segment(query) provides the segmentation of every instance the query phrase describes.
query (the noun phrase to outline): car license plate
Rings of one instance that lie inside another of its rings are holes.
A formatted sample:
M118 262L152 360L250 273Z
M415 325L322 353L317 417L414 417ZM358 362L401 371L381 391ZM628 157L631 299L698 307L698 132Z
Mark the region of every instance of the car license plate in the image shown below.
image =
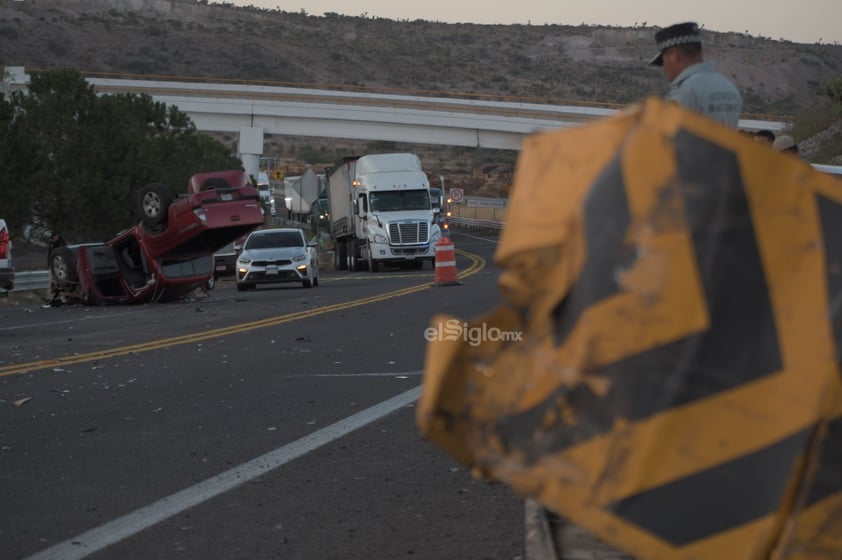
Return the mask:
M226 270L226 266L224 265L218 265L215 267L217 271L224 271Z
M278 275L278 270L277 266L267 266L265 270L265 274L268 275Z
M229 201L233 200L233 195L230 193L221 193L219 198L223 201Z

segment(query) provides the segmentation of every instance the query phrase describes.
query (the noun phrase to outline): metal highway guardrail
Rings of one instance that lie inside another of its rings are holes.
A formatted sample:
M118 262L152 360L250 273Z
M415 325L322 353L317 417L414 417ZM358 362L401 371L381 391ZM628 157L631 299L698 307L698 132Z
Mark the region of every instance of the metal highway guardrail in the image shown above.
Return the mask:
M15 273L15 284L12 292L35 291L48 289L49 285L49 274L46 269L41 271L28 271Z
M453 226L465 227L469 229L489 229L498 231L503 229L504 224L505 223L491 220L474 219L452 216L448 218L449 224Z
M49 286L49 273L46 269L45 270L29 271L17 272L15 275L15 284L14 288L10 293L14 293L32 291L47 290ZM450 217L449 222L451 226L461 227L469 229L479 229L500 231L503 227L504 223L491 220L483 220L455 217ZM7 292L0 292L1 296Z

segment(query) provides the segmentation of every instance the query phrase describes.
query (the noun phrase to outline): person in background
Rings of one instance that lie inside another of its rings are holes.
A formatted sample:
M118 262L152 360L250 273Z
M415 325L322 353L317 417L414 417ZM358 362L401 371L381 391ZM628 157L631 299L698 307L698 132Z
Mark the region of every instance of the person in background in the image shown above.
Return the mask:
M775 140L773 144L773 148L778 151L792 154L800 157L800 153L799 148L793 137L788 135L782 135Z
M715 70L712 63L703 61L702 48L702 39L698 25L692 21L673 25L658 31L655 35L656 46L658 52L648 65L662 67L666 78L671 82L667 98L687 108L703 114L709 118L737 129L743 103L742 97L734 85Z
M772 146L776 139L775 135L772 131L765 129L759 130L754 133L754 141L767 144L770 146Z
M52 231L50 235L48 246L47 257L47 267L50 268L50 260L52 252L55 248L68 245L64 239L58 231Z

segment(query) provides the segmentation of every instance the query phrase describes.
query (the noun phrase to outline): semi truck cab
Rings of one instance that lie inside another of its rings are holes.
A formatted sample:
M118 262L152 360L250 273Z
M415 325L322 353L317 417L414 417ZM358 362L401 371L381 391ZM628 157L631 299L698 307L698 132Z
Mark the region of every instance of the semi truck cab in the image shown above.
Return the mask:
M364 262L373 273L385 264L410 265L420 269L425 261L434 262L434 245L442 236L431 201L429 183L418 159L414 154L374 154L355 158L347 158L329 175L329 189L332 229L337 245L337 268L355 270ZM352 216L343 216L342 196L350 196Z

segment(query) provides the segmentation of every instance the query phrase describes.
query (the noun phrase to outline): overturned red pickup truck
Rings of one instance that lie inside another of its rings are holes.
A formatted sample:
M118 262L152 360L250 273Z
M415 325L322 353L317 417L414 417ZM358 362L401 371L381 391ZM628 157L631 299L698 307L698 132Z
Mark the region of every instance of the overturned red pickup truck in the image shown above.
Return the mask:
M195 174L189 181L187 194L175 198L167 185L152 183L140 190L138 201L142 221L137 225L120 233L108 243L87 243L54 248L49 260L50 271L57 290L66 299L81 300L84 304L103 305L122 303L145 303L169 301L181 298L212 280L214 271L214 252L263 224L263 219L258 192L244 171L233 170Z

